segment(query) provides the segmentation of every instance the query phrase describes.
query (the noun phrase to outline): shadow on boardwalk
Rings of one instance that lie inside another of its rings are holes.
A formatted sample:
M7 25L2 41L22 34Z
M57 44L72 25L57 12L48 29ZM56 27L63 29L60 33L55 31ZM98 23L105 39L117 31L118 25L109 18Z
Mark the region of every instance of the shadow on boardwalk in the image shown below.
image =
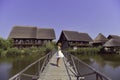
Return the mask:
M50 63L50 65L55 66L56 66L58 65L54 63Z

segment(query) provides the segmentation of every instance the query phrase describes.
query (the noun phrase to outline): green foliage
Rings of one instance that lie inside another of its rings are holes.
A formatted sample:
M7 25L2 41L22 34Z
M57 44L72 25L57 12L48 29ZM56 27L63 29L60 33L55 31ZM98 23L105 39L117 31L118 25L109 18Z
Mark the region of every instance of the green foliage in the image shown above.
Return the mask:
M55 43L53 42L48 42L45 47L46 47L46 52L48 52L54 49L55 47Z
M5 40L2 38L0 38L0 49L4 49L5 48L4 44L5 46Z
M7 54L7 50L12 47L13 43L12 39L8 39L6 40L2 38L0 38L0 55L1 57L5 57Z
M6 47L8 48L12 48L13 46L13 40L11 39L7 39L6 42Z
M6 57L7 51L2 51L0 56L2 57Z
M0 49L0 56L3 51L3 49Z
M98 48L93 47L95 48L91 47L89 48L79 48L76 50L70 49L67 51L73 54L95 54L99 53L102 47L96 47Z
M6 40L2 38L0 38L0 49L7 50L7 49L12 47L13 45L13 40L12 39L8 39Z
M0 57L8 57L12 56L13 57L20 56L24 56L33 54L38 55L36 54L45 55L45 53L47 53L53 49L55 48L55 42L49 42L45 45L40 47L35 47L25 48L19 49L15 47L13 47L13 40L11 39L6 39L6 40L2 38L0 38Z
M11 57L20 56L25 56L35 54L39 54L40 52L41 55L45 55L42 53L45 53L46 48L44 47L39 48L35 47L30 47L32 48L24 48L20 49L16 48L9 48L7 51L7 55L5 56L13 56Z
M7 51L7 56L16 56L20 55L20 50L17 48L9 48Z

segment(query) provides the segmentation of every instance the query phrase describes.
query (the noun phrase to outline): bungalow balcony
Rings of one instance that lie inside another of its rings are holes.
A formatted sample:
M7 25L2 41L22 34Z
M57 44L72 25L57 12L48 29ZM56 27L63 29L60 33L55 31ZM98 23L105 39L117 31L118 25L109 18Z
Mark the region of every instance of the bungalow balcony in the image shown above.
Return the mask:
M14 43L14 45L42 45L42 43Z
M70 43L72 44L68 44L73 47L75 46L80 47L87 47L92 46L90 44L86 44L76 43Z

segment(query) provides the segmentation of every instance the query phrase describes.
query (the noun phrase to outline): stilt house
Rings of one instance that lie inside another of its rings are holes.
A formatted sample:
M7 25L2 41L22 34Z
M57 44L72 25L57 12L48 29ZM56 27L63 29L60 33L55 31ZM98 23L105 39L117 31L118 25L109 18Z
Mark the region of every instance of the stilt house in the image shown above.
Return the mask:
M116 35L109 35L107 38L109 39L103 46L106 52L113 53L120 53L120 36Z
M87 47L90 46L89 43L90 41L91 43L92 39L87 33L80 33L76 31L69 31L63 30L61 33L60 37L58 41L59 42L63 43L62 44L62 49L73 48L83 47Z
M99 33L97 37L93 40L92 45L95 47L99 46L103 46L104 43L108 41L108 39L101 33Z
M105 51L112 53L120 53L120 39L110 39L110 40L106 42L103 46L104 46Z
M26 27L20 26L17 26L13 27L13 28L9 35L9 38L12 38L14 41L14 47L26 47L37 46L38 47L43 45L47 43L48 42L50 42L55 39L55 34L54 29L41 28L33 27Z
M120 36L116 35L110 35L107 37L110 41L110 39L120 39Z

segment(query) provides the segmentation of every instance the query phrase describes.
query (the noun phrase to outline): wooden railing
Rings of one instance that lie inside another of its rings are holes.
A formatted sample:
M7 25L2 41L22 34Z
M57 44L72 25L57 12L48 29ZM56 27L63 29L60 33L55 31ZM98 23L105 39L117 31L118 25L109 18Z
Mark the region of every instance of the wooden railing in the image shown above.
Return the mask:
M111 79L100 72L96 70L87 64L82 61L76 57L70 54L71 53L64 52L65 58L66 56L67 61L74 70L74 75L76 76L76 80L111 80Z
M36 61L29 65L24 69L20 72L15 75L8 80L37 80L38 79L45 68L47 64L55 52L55 50L51 52L50 52ZM34 69L34 74L32 70L32 72L32 74L30 70L32 69L33 67ZM25 64L20 64L23 65Z
M69 53L65 52L64 53L64 54L66 58L65 58L66 60L70 65L73 69L74 71L73 73L76 78L75 80L111 80L111 79L100 72L96 70L87 64L81 61L81 60L74 56ZM56 51L53 51L51 52L46 55L42 57L38 60L27 66L27 67L17 74L9 79L10 80L36 80L41 77L41 74L45 68L51 58ZM31 74L30 69L32 68L36 69L34 73L35 74ZM66 65L68 64L65 64L68 69L70 67Z

